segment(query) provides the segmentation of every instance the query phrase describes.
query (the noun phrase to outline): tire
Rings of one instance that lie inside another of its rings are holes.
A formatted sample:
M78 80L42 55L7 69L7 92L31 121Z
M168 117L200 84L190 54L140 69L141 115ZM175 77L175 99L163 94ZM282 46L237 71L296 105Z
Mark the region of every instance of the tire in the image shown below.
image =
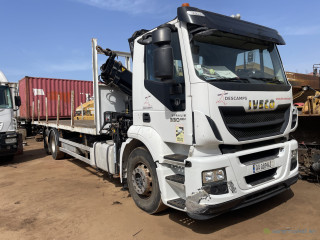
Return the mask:
M156 165L147 149L143 147L138 147L132 151L128 159L128 177L127 179L129 191L136 205L143 210L150 214L154 214L163 210L167 207L162 203L161 196L156 169Z
M65 153L60 151L59 148L59 134L57 130L55 129L54 129L50 131L49 140L50 147L49 150L51 151L53 159L58 160L63 159L65 157Z
M49 138L49 132L50 134L49 130L45 129L44 128L43 135L43 140L44 148L47 154L50 155L51 155L51 150Z

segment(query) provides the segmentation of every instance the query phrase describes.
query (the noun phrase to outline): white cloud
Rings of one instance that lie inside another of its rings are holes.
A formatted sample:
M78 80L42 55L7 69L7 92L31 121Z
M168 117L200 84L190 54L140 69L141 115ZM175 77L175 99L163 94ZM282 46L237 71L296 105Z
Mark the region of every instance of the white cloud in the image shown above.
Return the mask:
M315 25L311 26L302 26L286 27L284 30L283 35L304 36L302 35L313 35L320 34L320 25Z
M160 11L160 9L156 7L156 1L154 0L72 0L85 4L104 9L113 11L117 11L130 13L134 14L147 13L155 13L156 11Z

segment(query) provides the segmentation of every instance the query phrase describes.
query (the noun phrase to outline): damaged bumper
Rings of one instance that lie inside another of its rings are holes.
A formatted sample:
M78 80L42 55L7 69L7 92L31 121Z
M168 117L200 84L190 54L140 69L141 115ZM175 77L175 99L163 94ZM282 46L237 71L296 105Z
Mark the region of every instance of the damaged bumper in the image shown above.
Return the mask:
M186 208L187 212L192 218L197 219L207 219L221 214L227 211L236 210L267 199L281 193L289 188L293 184L297 182L298 178L298 174L282 182L276 184L265 189L249 194L243 196L232 200L227 202L222 203L213 205L200 203L201 201L212 197L203 189L196 193L186 198Z

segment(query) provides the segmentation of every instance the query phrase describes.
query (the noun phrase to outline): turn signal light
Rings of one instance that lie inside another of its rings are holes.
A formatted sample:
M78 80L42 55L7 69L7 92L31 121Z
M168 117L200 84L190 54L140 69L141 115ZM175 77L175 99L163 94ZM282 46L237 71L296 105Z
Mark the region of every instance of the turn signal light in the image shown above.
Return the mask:
M184 3L183 2L182 7L189 7L190 6L189 3Z

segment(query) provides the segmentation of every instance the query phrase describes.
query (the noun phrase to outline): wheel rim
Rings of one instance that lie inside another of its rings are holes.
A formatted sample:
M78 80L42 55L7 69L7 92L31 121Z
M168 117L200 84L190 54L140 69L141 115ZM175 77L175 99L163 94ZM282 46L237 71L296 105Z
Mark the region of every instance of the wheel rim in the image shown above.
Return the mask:
M135 167L132 172L132 179L133 187L135 191L139 196L143 198L147 198L151 196L152 192L152 179L150 171L146 165L142 163L138 163Z

